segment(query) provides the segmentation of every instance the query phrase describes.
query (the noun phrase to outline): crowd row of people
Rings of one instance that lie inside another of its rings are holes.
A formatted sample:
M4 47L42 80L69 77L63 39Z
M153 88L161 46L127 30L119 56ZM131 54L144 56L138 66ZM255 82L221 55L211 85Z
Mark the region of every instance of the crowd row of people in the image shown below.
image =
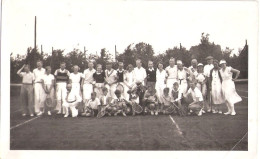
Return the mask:
M147 69L143 68L141 59L137 59L135 69L131 63L124 70L124 62L118 62L118 69L113 69L112 63L108 62L105 67L105 71L103 71L103 66L98 63L94 69L94 62L89 61L88 67L83 73L79 72L80 68L76 65L72 67L73 73L66 69L66 63L62 62L57 70L51 75L52 69L49 65L44 69L42 66L42 61L37 61L37 67L30 73L30 66L26 64L16 73L22 77L21 96L23 116L29 115L32 116L36 115L40 116L46 111L50 116L53 111L53 107L57 112L57 114L64 114L64 117L69 117L70 111L73 118L80 114L84 116L96 116L101 110L106 112L108 116L121 114L123 115L141 113L155 115L160 113L167 114L176 112L182 115L193 113L199 116L206 112L218 113L222 114L224 110L219 106L224 103L227 107L227 111L224 115L236 115L234 104L242 100L240 96L236 93L234 81L238 78L240 71L231 67L227 67L225 60L217 61L210 56L206 58L207 64L198 63L196 59L192 59L190 67L185 67L181 60L177 60L175 65L175 58L169 58L169 65L164 69L163 63L158 63L155 69L153 61L149 61ZM142 111L136 111L136 106L140 106ZM50 101L55 101L48 105L47 99L52 99ZM233 73L235 73L235 77L233 79Z

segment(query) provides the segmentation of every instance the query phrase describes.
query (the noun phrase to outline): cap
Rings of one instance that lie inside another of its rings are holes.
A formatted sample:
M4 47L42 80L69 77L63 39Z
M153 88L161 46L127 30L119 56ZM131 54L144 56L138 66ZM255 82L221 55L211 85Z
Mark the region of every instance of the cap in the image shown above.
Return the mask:
M214 58L212 56L208 56L207 58L206 56L206 60L209 60Z
M204 66L202 65L204 64L200 63L196 66Z
M177 64L183 64L181 60L177 60Z
M224 60L220 60L220 64L224 64L225 63L226 65L226 61Z

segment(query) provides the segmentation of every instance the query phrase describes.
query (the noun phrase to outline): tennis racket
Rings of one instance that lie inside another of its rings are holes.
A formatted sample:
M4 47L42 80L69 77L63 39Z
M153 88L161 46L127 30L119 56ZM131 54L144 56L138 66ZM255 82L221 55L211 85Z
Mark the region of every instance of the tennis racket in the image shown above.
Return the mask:
M103 118L101 117L105 116L106 112L106 108L110 106L108 105L104 107L100 109L100 110L97 115L97 118Z
M51 97L50 94L47 94L45 101L45 105L48 107L53 107L53 102Z
M143 108L138 104L134 102L133 101L132 106L133 111L135 111L137 113L141 113L143 110Z
M172 103L174 107L176 107L178 110L179 115L181 116L185 116L186 113L184 113L186 112L174 103Z
M118 83L117 87L116 85L116 90L119 90L122 94L124 91L124 86L120 83Z

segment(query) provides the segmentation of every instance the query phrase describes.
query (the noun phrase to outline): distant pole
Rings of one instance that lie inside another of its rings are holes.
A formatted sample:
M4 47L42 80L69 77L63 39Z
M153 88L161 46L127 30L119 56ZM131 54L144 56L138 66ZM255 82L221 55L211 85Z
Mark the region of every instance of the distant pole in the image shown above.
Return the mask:
M43 49L41 44L41 55L43 53Z
M182 46L180 42L180 51L182 48Z
M36 31L37 27L37 20L35 15L35 23L34 36L34 49L36 49L36 39L37 35L36 37L37 29Z
M86 53L86 49L84 45L84 55Z
M115 62L116 60L117 54L116 45L115 46Z
M247 44L247 38L246 40L246 46Z

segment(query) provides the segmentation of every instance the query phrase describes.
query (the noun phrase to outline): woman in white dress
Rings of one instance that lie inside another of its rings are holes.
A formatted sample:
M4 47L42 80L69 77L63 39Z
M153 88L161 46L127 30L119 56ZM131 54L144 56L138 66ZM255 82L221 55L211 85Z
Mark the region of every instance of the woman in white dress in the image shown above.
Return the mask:
M177 63L178 70L177 73L177 78L179 82L180 90L181 88L182 93L186 94L188 87L187 78L188 80L188 71L187 73L188 69L185 67L184 69L182 61L178 60Z
M158 68L156 72L156 83L155 87L157 95L159 99L159 102L162 103L163 101L163 91L166 86L166 77L168 76L166 72L163 68L163 64L161 63L159 63L158 66ZM173 87L172 85L171 87Z
M213 107L212 113L217 113L222 114L221 104L225 103L222 91L222 78L220 74L220 69L217 60L214 60L213 63L214 66L212 70L210 70L210 74L209 74L211 94Z
M220 71L221 76L223 80L222 85L222 90L226 105L228 109L228 112L224 113L226 115L230 114L232 115L236 115L235 109L234 108L234 104L239 102L242 101L242 98L238 95L236 91L234 82L238 77L240 73L240 71L229 66L229 67L226 66L226 62L225 60L221 60L220 63L221 68ZM234 79L232 79L232 76L234 72L236 75Z
M134 88L135 82L135 81L133 69L133 65L131 64L129 64L126 69L125 73L124 74L124 80L125 90L124 88L125 93L125 97L128 102L129 100L129 96L130 96L127 92L129 91L127 90L132 90L133 86Z

